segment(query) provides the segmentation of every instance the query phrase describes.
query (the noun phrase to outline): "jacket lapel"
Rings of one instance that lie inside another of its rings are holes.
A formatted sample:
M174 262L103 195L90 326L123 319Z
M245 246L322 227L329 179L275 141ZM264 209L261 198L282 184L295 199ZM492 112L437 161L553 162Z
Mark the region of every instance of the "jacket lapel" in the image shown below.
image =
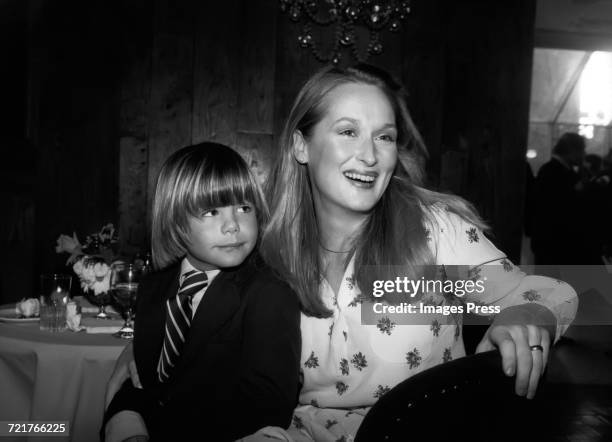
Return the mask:
M172 378L180 379L180 373L202 350L213 335L232 318L241 305L241 291L238 283L236 271L224 271L215 277L209 288L205 292L192 321L188 338L176 367L173 371Z
M177 293L180 270L178 265L159 274L153 276L147 281L142 283L137 296L144 298L138 300L138 308L136 322L136 335L134 341L135 358L139 367L144 367L141 379L144 385L152 385L157 383L157 366L165 333L166 300Z

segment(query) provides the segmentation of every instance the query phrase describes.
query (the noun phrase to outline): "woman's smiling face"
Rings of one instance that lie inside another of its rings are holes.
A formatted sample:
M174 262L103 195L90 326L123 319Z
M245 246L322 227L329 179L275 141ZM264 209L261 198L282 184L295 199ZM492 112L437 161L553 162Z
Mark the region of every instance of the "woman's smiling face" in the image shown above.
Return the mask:
M322 118L313 128L306 140L299 133L295 138L295 156L300 163L307 163L311 182L314 201L318 211L323 210L330 213L340 211L363 214L372 210L386 189L397 162L397 130L394 110L386 95L376 86L360 83L348 83L337 87L328 93L324 103L327 108Z

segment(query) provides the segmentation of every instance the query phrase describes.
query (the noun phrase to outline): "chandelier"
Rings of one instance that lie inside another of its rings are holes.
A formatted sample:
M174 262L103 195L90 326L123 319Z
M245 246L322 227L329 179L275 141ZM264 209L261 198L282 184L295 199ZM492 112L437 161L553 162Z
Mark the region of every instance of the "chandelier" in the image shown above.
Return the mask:
M292 21L296 23L303 23L301 33L298 38L299 45L303 48L309 48L319 62L338 64L341 60L343 50L348 50L357 62L365 62L372 55L377 55L383 52L383 45L380 33L386 29L392 32L398 32L401 28L401 22L405 20L411 10L410 0L280 0L280 8L283 13L287 13ZM313 35L313 25L324 27L334 26L334 40L331 45L331 49L324 51ZM358 44L357 27L362 27L368 37L367 44Z

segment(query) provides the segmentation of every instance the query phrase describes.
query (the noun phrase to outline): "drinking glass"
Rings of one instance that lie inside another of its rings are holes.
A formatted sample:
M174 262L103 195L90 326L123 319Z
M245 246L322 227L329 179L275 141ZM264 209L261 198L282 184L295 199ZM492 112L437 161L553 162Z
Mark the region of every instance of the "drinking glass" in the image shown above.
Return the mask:
M66 306L70 299L70 294L72 278L68 275L54 274L43 274L40 278L40 329L45 331L56 332L64 331L66 328Z
M87 300L94 305L98 307L98 312L95 318L100 319L111 319L111 315L106 312L106 307L110 304L111 300L111 294L108 292L103 292L97 295L91 290L85 290L84 294Z
M116 263L111 266L110 290L114 299L121 309L124 315L125 321L122 328L112 336L124 339L132 339L134 331L133 328L133 311L135 307L138 285L142 275L142 266L124 263Z

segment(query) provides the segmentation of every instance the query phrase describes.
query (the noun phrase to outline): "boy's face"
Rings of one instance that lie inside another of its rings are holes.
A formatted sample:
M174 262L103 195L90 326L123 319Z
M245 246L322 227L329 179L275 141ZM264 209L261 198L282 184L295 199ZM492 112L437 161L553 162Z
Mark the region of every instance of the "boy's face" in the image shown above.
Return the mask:
M240 265L251 252L256 245L258 233L258 227L254 205L246 204L234 205L206 210L198 217L189 217L189 232L187 248L187 256L191 264L198 269L203 271Z

